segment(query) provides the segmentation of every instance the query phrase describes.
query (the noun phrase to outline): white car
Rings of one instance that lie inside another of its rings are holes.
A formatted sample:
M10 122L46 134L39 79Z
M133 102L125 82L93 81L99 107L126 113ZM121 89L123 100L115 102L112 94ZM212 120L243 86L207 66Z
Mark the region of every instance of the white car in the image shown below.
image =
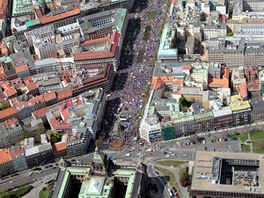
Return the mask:
M170 155L166 155L165 157L170 157Z
M143 154L139 153L136 155L139 156Z
M127 157L132 156L130 155L132 154L128 153L124 155Z
M189 155L187 154L183 154L183 157L187 157Z

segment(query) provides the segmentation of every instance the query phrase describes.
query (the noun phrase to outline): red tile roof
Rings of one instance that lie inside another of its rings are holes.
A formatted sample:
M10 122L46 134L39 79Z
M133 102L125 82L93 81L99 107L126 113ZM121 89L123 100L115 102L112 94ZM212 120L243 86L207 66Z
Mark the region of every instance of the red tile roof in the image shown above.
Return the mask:
M84 46L92 43L95 43L103 41L108 41L109 40L109 36L104 37L91 40L87 40L84 42L80 44L80 46Z
M18 150L17 150L13 152L11 152L11 156L14 157L23 153L24 153L24 149L20 149Z
M60 100L66 99L72 97L72 89L66 89L68 90L64 90L62 91L57 93L57 97L59 101Z
M40 109L36 111L32 112L32 115L36 117L36 119L40 118L46 115L46 114L49 110L50 108L49 107L45 107L45 108Z
M27 101L29 102L38 103L39 102L43 103L44 102L44 98L43 95L38 95L40 96L36 96L32 98L29 100Z
M23 72L28 70L29 68L27 64L23 65L19 67L15 68L17 74L18 73Z
M229 79L230 72L230 68L229 67L225 67L224 69L224 73L222 78L225 79Z
M17 98L15 97L11 99L10 100L13 106L17 105L19 102Z
M53 152L57 152L60 151L68 149L67 148L67 142L60 142L53 145Z
M44 100L47 101L49 101L57 98L56 93L53 91L50 92L43 95L44 96Z
M41 24L45 24L59 20L70 17L75 15L80 14L80 8L76 8L76 9L71 10L63 13L51 16L44 16L39 19L41 23Z
M28 91L32 91L38 89L38 84L34 82L28 85L27 86Z
M1 164L11 161L12 159L11 153L9 149L5 148L3 149L1 149L0 152L0 164Z
M116 55L116 51L120 37L120 34L116 32L109 38L108 36L109 42L110 46L111 44L110 51L102 52L93 52L77 54L74 55L74 60L88 60L93 59L106 58L110 58L115 56ZM88 41L91 42L93 41ZM100 40L99 38L98 40ZM115 37L112 37L113 36Z
M246 82L242 83L240 85L240 96L243 98L247 98L248 95L247 90L247 86Z
M33 77L32 76L28 76L28 77L23 78L23 82L27 85L31 84L33 81Z
M183 86L183 79L175 79L171 76L157 76L152 79L152 83L154 87L153 88L154 90L158 90L160 87L160 85L167 84L167 83L170 84L178 84L179 86Z
M18 122L19 121L15 118L11 118L13 119L9 119L3 122L1 122L5 125L13 126L11 125L13 124L17 124Z
M37 18L41 18L43 15L40 9L34 9L35 15L36 13Z
M229 88L229 80L227 79L209 78L208 79L208 83L209 87L214 88Z
M17 92L15 88L11 87L9 89L4 91L5 95L8 97L10 97L16 94L17 94Z

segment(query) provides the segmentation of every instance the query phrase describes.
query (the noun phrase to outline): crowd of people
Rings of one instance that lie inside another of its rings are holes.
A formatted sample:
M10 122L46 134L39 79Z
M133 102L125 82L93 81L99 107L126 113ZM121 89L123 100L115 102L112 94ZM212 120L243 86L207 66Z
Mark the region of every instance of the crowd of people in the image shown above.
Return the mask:
M113 101L112 104L108 106L108 110L112 110L111 115L109 118L112 124L116 119L111 117L114 116L113 110L118 109L122 103L122 108L125 108L129 110L131 116L130 117L129 122L127 129L123 131L123 133L120 138L124 138L123 139L127 148L135 147L134 137L139 138L138 126L140 119L139 112L142 111L142 103L143 97L148 97L143 95L146 85L151 82L153 67L150 62L154 54L155 57L155 51L157 52L159 45L159 40L158 30L161 24L162 15L156 13L154 18L150 19L149 17L149 13L158 10L163 7L164 7L164 3L155 1L149 1L148 5L138 13L130 13L130 20L128 26L128 31L126 36L130 37L135 42L132 42L133 48L130 52L125 54L125 67L119 70L118 74L120 78L119 82L122 88L113 92L108 100ZM149 36L149 38L144 40L143 38L146 26L151 26L151 30ZM136 23L136 21L140 21L140 24ZM143 56L139 53L144 53ZM126 44L124 41L124 47ZM141 141L136 141L139 143Z

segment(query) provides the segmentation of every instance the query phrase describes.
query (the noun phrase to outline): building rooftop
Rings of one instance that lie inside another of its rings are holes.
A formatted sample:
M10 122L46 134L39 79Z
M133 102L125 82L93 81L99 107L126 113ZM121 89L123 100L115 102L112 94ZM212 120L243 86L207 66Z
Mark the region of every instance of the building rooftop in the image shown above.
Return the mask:
M12 160L12 156L10 150L6 148L2 149L0 149L0 164L2 164L8 162Z
M249 100L249 102L253 111L255 111L264 110L264 102L262 97L257 97L259 98L254 98Z
M240 95L233 95L232 97L231 95L231 100L230 107L233 112L236 111L245 110L250 109L250 106L248 100L243 100Z
M264 176L263 178L264 171L264 167L263 154L245 153L240 153L218 152L205 152L197 151L195 160L193 173L191 190L206 191L213 191L230 192L254 194L259 195L264 193ZM259 185L257 186L249 186L241 184L236 184L235 182L237 179L235 175L240 173L238 172L244 172L243 165L246 163L249 170L251 166L259 167L256 173L259 177L258 181ZM224 175L223 162L224 161L228 163L233 167L232 172L233 178L231 178L231 184L226 184L227 180L223 179ZM241 169L241 171L238 170Z

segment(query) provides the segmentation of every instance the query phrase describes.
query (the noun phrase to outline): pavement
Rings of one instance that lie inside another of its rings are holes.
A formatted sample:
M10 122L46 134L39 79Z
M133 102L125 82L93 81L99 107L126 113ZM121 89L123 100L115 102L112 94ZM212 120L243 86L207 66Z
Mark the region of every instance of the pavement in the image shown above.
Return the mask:
M180 189L180 194L181 194L183 198L188 198L190 197L188 191L186 190L188 189L181 186L179 181L180 179L179 174L179 170L180 172L181 168L186 167L186 165L181 166L177 168L170 167L157 164L155 164L155 166L168 170L173 173L173 174L178 185ZM168 186L171 188L174 186Z
M51 180L52 179L56 178L57 174L58 173L53 173L53 174L46 176L42 177L44 178L39 178L31 185L34 187L29 193L22 197L24 198L28 198L39 197L39 193L43 188L48 186L48 184L44 184L47 182Z

